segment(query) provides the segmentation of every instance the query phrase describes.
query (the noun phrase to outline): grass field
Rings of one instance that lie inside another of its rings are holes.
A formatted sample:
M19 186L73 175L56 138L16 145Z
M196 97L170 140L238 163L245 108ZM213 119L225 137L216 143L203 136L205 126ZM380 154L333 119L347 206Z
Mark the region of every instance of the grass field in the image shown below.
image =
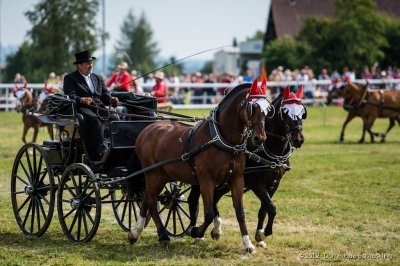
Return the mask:
M278 213L275 220L274 234L266 240L266 249L257 248L257 253L253 255L244 254L239 230L230 198L224 197L219 204L223 222L223 234L218 242L210 238L208 230L204 241L195 241L187 237L172 240L170 248L163 248L158 243L155 228L152 221L135 245L130 245L127 240L127 234L120 229L110 209L105 208L97 235L89 244L76 244L67 240L62 231L55 211L52 223L47 232L40 238L31 238L22 234L15 221L10 199L10 174L15 155L22 145L21 138L22 125L20 113L0 113L0 265L254 265L301 264L312 265L329 264L358 265L400 265L400 129L397 124L384 143L370 143L356 144L361 135L361 119L356 119L348 126L344 143L338 143L340 129L347 113L338 107L308 107L308 118L304 122L305 143L302 148L295 151L291 160L293 169L285 175L274 198ZM243 196L247 225L254 244L254 238L259 202L250 191ZM385 130L389 120L378 120L374 129L380 131ZM181 110L186 114L198 116L209 114L202 110ZM39 142L48 139L47 133L41 128Z

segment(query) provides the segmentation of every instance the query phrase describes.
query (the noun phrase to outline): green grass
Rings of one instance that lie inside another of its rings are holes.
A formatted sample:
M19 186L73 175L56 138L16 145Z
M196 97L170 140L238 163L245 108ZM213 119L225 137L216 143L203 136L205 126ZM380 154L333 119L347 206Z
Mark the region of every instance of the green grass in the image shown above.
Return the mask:
M120 229L109 208L104 207L100 227L94 239L89 244L76 244L67 240L60 227L56 212L49 230L41 238L33 238L23 235L16 224L10 200L10 173L15 156L22 144L20 140L22 125L20 113L0 113L1 124L0 134L0 264L13 265L152 265L253 265L301 264L312 265L339 263L345 265L400 265L400 219L400 131L397 125L387 137L386 143L369 144L369 136L365 144L356 144L361 135L361 121L358 117L348 126L344 144L338 141L341 127L347 113L338 107L308 107L308 118L304 122L305 143L302 148L295 151L291 159L293 169L285 175L274 198L277 209L273 236L266 240L267 249L258 248L255 255L244 254L239 230L230 198L224 196L219 205L223 222L223 234L218 242L210 239L208 230L204 241L196 241L187 237L172 240L170 248L163 248L158 244L155 226L151 223L144 231L141 237L135 245L130 245L127 240L127 234ZM252 238L255 232L259 202L250 191L244 195L244 204L248 229ZM196 116L209 115L207 110L182 110L181 113ZM389 120L377 120L375 131L385 131ZM40 130L39 142L48 138L44 128Z

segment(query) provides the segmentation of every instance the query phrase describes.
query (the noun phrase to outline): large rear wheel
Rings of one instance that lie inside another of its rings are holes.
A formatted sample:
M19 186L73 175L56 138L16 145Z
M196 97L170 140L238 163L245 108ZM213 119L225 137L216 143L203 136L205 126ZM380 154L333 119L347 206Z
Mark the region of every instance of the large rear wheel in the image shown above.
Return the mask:
M100 191L93 172L86 164L76 163L67 167L62 177L58 192L58 213L59 219L62 229L68 238L75 242L88 242L95 236L100 222L101 214L101 202Z
M27 235L32 235L38 237L45 233L51 222L54 209L55 191L53 172L46 153L44 149L38 144L29 143L23 146L18 153L14 162L11 178L11 197L13 209L17 223L23 233Z

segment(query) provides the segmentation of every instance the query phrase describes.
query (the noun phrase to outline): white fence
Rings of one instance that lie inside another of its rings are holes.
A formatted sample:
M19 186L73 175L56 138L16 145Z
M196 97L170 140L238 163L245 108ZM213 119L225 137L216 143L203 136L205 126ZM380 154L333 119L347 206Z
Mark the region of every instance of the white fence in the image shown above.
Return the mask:
M197 109L202 108L206 109L213 108L216 104L223 96L218 94L218 90L228 89L238 85L237 83L182 83L178 84L166 83L170 89L175 88L179 91L183 91L180 89L186 89L184 90L191 93L184 94L186 104L174 104L173 109ZM280 87L284 87L287 85L293 86L304 85L306 91L309 90L313 91L314 95L314 99L305 99L303 103L308 103L323 104L327 95L327 91L319 91L317 87L331 85L331 81L327 80L313 80L301 82L296 81L284 82L268 82L268 88ZM7 83L5 84L0 84L0 110L10 111L15 109L16 100L12 92L14 87L14 83ZM400 89L400 79L379 79L377 80L368 80L369 84L376 85L382 85L387 88L394 89ZM204 89L209 89L209 91L216 92L216 95L210 95L206 92L204 92L199 95L194 96L194 92L199 88ZM44 84L28 84L28 87L37 90L41 90L44 88ZM145 83L141 85L145 91L151 91L153 84L147 84ZM360 79L353 81L358 83L365 84L367 80ZM199 104L191 104L194 102L192 101L199 102ZM273 98L277 95L268 95ZM63 88L61 84L59 88Z

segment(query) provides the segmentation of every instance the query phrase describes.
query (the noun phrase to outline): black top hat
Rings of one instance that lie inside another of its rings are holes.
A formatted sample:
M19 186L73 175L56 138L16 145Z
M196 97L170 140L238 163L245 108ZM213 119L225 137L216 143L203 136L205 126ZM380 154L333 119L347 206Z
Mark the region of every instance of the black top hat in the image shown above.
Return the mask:
M72 64L77 64L81 63L95 60L97 58L92 56L91 52L87 51L83 51L75 54L76 61Z

